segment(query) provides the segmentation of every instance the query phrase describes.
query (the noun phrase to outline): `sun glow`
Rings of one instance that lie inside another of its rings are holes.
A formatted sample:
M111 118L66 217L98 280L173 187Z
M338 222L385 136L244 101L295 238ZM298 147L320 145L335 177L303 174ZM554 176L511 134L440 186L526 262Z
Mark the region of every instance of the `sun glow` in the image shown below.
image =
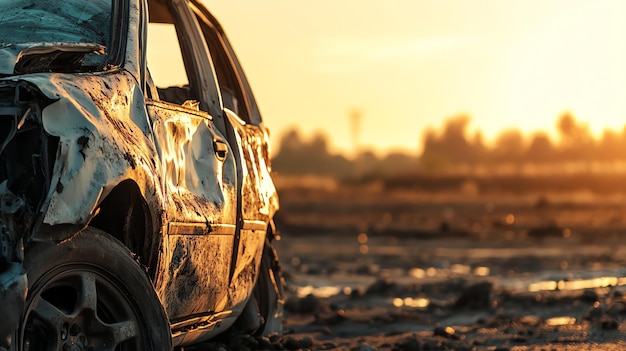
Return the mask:
M507 109L511 124L527 131L540 128L545 130L558 114L566 110L572 111L578 118L587 122L594 136L599 136L605 127L621 130L626 120L626 81L614 77L624 77L626 64L626 44L620 33L626 30L619 13L608 11L604 3L596 3L586 2L584 5L566 9L564 14L533 29L525 38L515 45L507 93L506 97ZM563 35L576 28L580 28L575 35Z
M349 111L362 110L357 147L378 150L401 149L417 153L424 130L452 116L466 114L472 118L472 127L482 131L486 141L491 141L504 129L517 128L527 135L539 129L556 136L554 125L560 114L569 110L580 122L587 123L596 137L606 128L621 130L626 120L626 22L622 18L626 10L626 2L618 0L581 1L559 0L508 2L495 0L473 1L393 0L385 3L323 0L312 3L296 3L279 0L260 2L245 0L236 4L211 0L203 0L222 22L247 72L276 143L286 129L296 126L308 136L320 130L330 136L332 148L346 151L354 149Z

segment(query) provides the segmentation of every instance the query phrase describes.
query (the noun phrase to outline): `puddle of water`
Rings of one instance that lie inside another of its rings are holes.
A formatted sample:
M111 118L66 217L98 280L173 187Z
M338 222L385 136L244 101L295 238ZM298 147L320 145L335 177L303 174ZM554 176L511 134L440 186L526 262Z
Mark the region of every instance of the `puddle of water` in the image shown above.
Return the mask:
M450 268L450 272L454 274L459 274L466 275L471 273L471 267L467 265L459 264L453 264Z
M430 304L430 300L425 298L417 298L408 297L404 298L395 298L392 300L392 304L396 307L407 307L422 308L426 308Z
M297 297L302 298L312 294L313 295L319 298L328 298L334 296L338 294L342 291L339 287L335 286L323 286L315 287L311 285L300 287L297 288Z
M600 277L588 279L566 280L539 281L539 282L529 284L528 289L529 292L549 291L558 290L579 290L595 288L601 288L615 286L621 286L626 285L626 277Z
M490 274L490 267L480 266L474 269L474 273L475 275L483 277L491 275Z
M421 279L427 277L446 277L452 274L459 275L472 275L483 277L489 276L491 272L489 267L483 266L479 266L472 269L472 267L468 265L458 264L452 264L449 269L438 269L433 267L429 267L425 269L419 268L412 268L408 271L408 275L414 278Z
M572 317L566 316L559 316L561 317L556 317L550 318L546 320L545 321L546 324L552 326L558 326L571 325L575 324L576 320L577 319Z
M530 292L549 291L556 290L556 289L558 285L556 281L539 281L541 282L533 283L529 284L528 289L529 293Z
M408 274L413 277L419 279L426 277L425 270L424 270L420 268L413 268L409 270Z
M419 268L412 268L408 271L408 275L415 278L420 279L427 277L433 277L437 275L439 271L435 268L433 267L429 267L425 269Z
M489 266L475 266L455 263L445 268L431 267L416 267L406 270L400 268L382 270L384 274L373 274L367 275L350 273L345 270L324 276L317 275L297 274L296 292L298 297L305 297L310 294L320 298L327 298L338 295L350 295L355 291L363 291L383 275L395 283L402 285L415 284L419 282L429 283L456 277L466 278L471 282L473 278L480 279L488 279L498 288L502 288L512 292L525 292L536 293L544 291L572 291L588 289L604 289L616 286L626 286L626 270L622 267L610 267L595 269L546 270L534 273L506 274L508 275L493 274ZM388 302L395 306L401 306L422 308L427 306L430 302L426 299L399 297Z

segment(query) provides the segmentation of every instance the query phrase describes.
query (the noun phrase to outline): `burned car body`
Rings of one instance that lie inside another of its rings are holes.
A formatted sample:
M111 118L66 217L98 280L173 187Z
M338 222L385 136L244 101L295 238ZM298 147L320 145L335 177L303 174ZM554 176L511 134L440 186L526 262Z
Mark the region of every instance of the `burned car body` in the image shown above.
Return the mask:
M279 204L270 175L268 136L247 80L219 24L197 0L102 0L86 1L0 0L0 15L5 29L0 30L0 297L0 350L79 349L108 350L165 350L210 338L230 328L259 333L279 331L282 314L282 280L272 241L275 231L272 220ZM170 24L176 30L189 84L167 88L157 87L148 71L146 40L147 28L150 22Z

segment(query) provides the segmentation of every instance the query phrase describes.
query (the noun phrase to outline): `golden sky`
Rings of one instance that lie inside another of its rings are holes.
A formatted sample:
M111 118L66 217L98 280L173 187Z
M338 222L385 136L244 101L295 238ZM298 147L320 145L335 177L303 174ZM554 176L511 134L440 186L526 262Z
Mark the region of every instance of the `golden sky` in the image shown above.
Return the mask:
M492 140L502 130L514 127L528 133L539 129L553 132L556 119L563 111L571 111L577 119L588 123L595 135L599 135L604 128L622 129L626 121L626 0L407 0L318 0L314 1L272 0L202 0L224 26L247 74L275 144L283 132L294 125L306 136L320 130L329 135L335 150L352 151L350 115L356 109L362 112L359 146L383 152L396 149L418 152L424 130L428 126L440 127L446 118L460 114L470 114L473 128L482 130L487 140Z

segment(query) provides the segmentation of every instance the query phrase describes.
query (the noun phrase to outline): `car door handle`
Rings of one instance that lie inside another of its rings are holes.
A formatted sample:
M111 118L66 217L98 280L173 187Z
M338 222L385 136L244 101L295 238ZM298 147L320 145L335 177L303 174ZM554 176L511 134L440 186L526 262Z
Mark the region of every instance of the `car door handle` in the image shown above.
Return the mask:
M228 151L228 147L226 143L224 141L215 139L213 144L216 156L219 161L224 161L227 155Z

